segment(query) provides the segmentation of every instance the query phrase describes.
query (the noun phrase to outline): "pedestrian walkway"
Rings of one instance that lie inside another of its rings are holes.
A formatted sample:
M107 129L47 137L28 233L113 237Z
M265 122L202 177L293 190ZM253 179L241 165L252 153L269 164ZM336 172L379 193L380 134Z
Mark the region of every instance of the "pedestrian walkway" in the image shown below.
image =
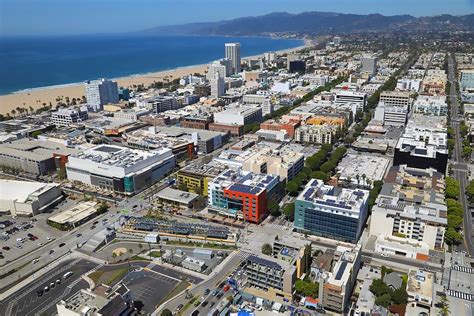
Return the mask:
M470 267L455 265L450 268L456 271L464 272L465 273L474 274L474 269Z

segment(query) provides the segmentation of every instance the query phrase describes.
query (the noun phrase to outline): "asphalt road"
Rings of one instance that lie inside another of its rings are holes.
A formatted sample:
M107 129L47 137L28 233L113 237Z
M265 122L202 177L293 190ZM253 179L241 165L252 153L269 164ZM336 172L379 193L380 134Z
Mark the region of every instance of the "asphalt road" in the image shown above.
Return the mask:
M454 64L454 60L451 54L448 58L448 79L451 83L449 96L451 103L451 125L455 130L455 147L453 152L452 159L455 163L453 170L454 177L460 184L461 194L459 200L464 210L463 225L464 239L464 243L460 248L464 248L470 256L474 256L474 250L472 238L473 232L472 228L473 224L472 219L472 215L469 209L465 193L468 184L467 173L467 167L463 160L461 155L462 149L462 140L459 127L459 123L462 118L458 116L459 106L457 98L456 83Z
M38 277L34 283L27 286L4 300L0 304L0 315L17 316L32 316L38 314L52 315L56 310L56 303L63 299L67 298L76 293L79 289L88 287L88 283L82 280L80 276L90 270L97 266L97 264L81 259L79 260L69 260L59 265L52 273ZM39 298L37 292L39 289L43 289L47 285L49 286L51 282L55 282L57 279L61 279L61 284L57 285L45 293ZM71 271L75 274L66 279L63 278L64 273Z

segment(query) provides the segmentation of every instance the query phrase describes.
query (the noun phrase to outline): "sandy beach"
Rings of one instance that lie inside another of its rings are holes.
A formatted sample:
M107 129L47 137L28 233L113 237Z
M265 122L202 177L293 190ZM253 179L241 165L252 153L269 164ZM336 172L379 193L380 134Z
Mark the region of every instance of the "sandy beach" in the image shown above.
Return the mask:
M85 95L85 88L83 83L76 83L74 84L69 84L49 87L35 88L10 94L0 96L0 114L7 114L18 107L27 108L31 107L35 109L41 108L45 104L49 106L50 102L53 106L57 104L56 98L61 97L68 97L71 101L73 98L80 99ZM111 78L116 81L120 87L127 87L140 84L149 85L154 82L163 81L165 78L171 81L186 75L197 73L204 74L208 68L208 64L195 65L157 72L118 78ZM298 50L306 46L303 46L279 51L276 53L283 53ZM255 58L262 56L263 54L258 55L241 58L244 60Z

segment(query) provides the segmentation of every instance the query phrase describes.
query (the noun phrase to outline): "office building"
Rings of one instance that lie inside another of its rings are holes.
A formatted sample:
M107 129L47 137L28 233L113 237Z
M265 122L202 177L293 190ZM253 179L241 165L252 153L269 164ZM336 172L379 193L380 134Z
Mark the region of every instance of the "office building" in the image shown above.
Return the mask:
M212 77L210 81L210 85L211 91L210 96L214 98L218 98L224 95L225 91L225 84L224 77L223 77L218 73L220 72L215 72Z
M59 301L56 305L58 316L99 316L120 315L122 316L135 315L136 311L132 299L132 294L126 285L122 284L117 287L112 288L104 285L99 285L92 290L87 289L87 290L82 289L66 299Z
M395 106L387 105L383 102L379 102L376 108L374 115L375 120L383 122L384 125L395 126L404 126L407 122L408 115L408 111L407 107L401 106Z
M262 109L258 107L233 107L227 109L220 112L214 113L214 123L233 125L245 125L262 121Z
M0 180L0 210L13 216L33 216L46 211L55 206L63 197L59 184L55 183L49 183L33 182L10 180Z
M442 249L444 245L444 235L447 222L447 210L444 197L445 183L443 174L433 169L418 169L402 165L392 167L386 176L384 184L372 212L371 222L369 228L370 235L379 236L398 237L399 241L392 238L391 243L381 240L381 245L377 242L376 247L379 251L391 254L403 255L410 258L419 259L424 259L429 253L420 251L424 249ZM407 242L419 244L418 250L412 252L410 248L404 249Z
M394 159L393 165L396 166L405 164L411 167L422 169L434 168L438 171L444 174L446 170L448 158L447 139L447 133L444 131L437 131L430 128L424 128L421 126L407 126L407 127L404 133L400 138L395 148Z
M103 78L98 80L86 81L85 86L87 102L93 111L99 111L103 110L103 106L110 103L114 104L119 102L119 96L117 83L107 79Z
M241 71L241 60L240 43L225 43L225 58L229 60L230 60L231 65L232 69L232 74L240 73Z
M258 174L247 171L228 169L215 178L208 185L208 192L209 212L253 222L258 224L266 217L268 210L268 202L280 200L282 193L279 186L280 182L278 176Z
M330 144L333 142L333 138L335 134L339 128L335 126L327 125L302 125L296 129L294 138L296 142L302 143L323 144Z
M323 293L320 293L320 304L322 304L324 308L339 313L344 313L349 308L351 295L354 287L357 281L357 275L361 265L361 261L362 253L360 244L353 247L341 246L341 245L336 248L335 253L334 264L331 271L323 279Z
M306 63L302 60L294 60L289 62L288 69L289 73L297 73L304 74L306 71Z
M193 271L200 272L204 271L206 267L205 261L197 259L197 258L190 257L186 257L182 262L181 260L181 266L186 269Z
M361 67L361 72L369 74L370 76L374 76L376 74L377 68L377 57L371 56L364 56L363 58L362 56L361 62L362 66Z
M77 109L72 108L64 109L62 108L56 111L51 113L51 122L58 127L63 126L69 126L70 124L79 123L88 119L88 115L87 106L83 106Z
M296 280L296 267L290 262L278 259L262 254L260 255L252 255L247 258L244 268L247 276L247 281L245 291L246 292L255 296L267 299L272 301L283 302L283 300L290 301L292 300L293 293Z
M405 108L410 109L410 92L396 91L384 91L380 93L380 95L379 102L383 102L386 106L396 106Z
M357 105L357 111L364 111L364 109L367 103L367 93L347 90L337 90L335 93L335 103L343 104L350 103L356 103Z
M78 181L85 184L105 189L131 194L138 192L157 182L170 172L171 172L175 165L175 157L172 153L171 149L163 148L151 151L146 151L131 149L113 145L100 145L98 146L84 150L70 157L66 167L68 179L72 181Z
M468 69L470 70L461 70L460 79L460 88L464 90L473 89L474 89L474 70L472 69Z
M367 217L368 209L367 202L369 191L357 189L353 190L325 185L323 181L317 179L313 179L308 182L305 188L296 199L295 204L295 215L294 226L297 231L310 234L354 243L357 242L363 230Z

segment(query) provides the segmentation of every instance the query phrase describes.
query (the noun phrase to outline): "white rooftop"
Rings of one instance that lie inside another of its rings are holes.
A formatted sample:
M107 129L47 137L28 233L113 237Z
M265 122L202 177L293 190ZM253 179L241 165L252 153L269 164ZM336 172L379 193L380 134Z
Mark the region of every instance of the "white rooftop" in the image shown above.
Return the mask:
M60 185L56 183L29 182L25 181L7 180L0 179L0 200L15 200L23 203L27 201L32 195L39 195L51 189Z

